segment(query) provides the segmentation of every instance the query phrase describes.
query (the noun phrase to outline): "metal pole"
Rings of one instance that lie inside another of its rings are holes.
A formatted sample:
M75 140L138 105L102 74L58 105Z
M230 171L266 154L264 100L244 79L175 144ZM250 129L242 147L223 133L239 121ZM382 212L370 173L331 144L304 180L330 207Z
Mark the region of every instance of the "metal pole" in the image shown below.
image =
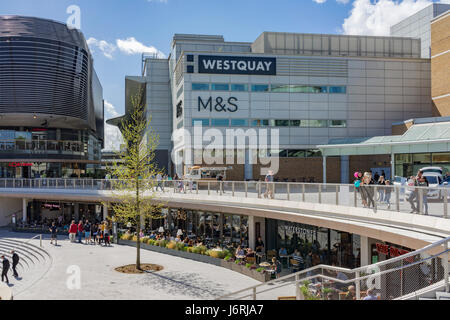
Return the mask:
M444 208L443 212L444 214L444 218L447 219L448 217L448 191L446 187L444 190Z
M235 194L235 183L233 180L232 185L232 195L234 198Z
M219 181L220 193L221 196L223 193L223 181Z
M395 186L396 203L396 211L399 212L400 212L400 198L399 194L400 188L399 186Z
M40 246L42 249L42 234L40 234Z
M356 299L359 300L360 300L361 296L360 287L360 280L358 279L360 276L360 272L358 271L356 271L355 278L359 280L356 280L355 284L356 290Z
M319 192L318 197L319 195L319 199L318 201L320 205L322 202L321 200L322 196L321 198L322 194L322 184L319 184L318 186Z
M248 195L248 181L243 182L245 183L245 196L247 199Z
M375 185L374 189L374 193L373 200L374 210L378 209L377 208L377 186Z
M357 189L358 188L354 187L354 207L357 207Z
M290 185L291 184L287 183L287 199L289 202L290 198Z
M444 247L444 248L446 252L444 255L444 276L445 288L445 292L449 293L449 276L448 278L449 272L449 255L447 251L448 249L448 242L445 242Z
M258 198L262 197L261 196L261 183L262 182L258 181Z
M336 185L336 200L335 198L336 202L336 205L339 205L339 187L340 186Z
M210 195L210 181L208 181L208 195Z
M305 202L305 184L302 184L302 201Z
M419 188L419 197L418 201L419 205L419 213L422 214L423 214L423 189L421 188Z
M252 291L253 291L252 294L252 299L255 300L256 300L256 288L253 288Z

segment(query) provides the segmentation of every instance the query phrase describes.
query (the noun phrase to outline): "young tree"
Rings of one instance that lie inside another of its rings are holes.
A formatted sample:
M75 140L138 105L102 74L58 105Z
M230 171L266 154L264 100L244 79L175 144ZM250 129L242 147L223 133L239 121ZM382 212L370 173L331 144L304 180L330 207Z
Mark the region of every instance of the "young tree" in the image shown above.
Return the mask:
M129 115L121 121L120 127L124 142L124 146L120 151L116 151L117 156L111 167L108 168L108 172L117 180L112 180L112 192L115 199L111 205L114 215L116 221L125 223L130 222L136 226L137 239L136 242L136 269L141 270L140 251L140 241L141 223L146 218L161 218L160 213L163 203L155 200L156 175L161 172L157 167L155 161L155 150L158 144L159 138L150 126L151 120L146 118L145 105L142 98L142 92L131 97L131 111Z

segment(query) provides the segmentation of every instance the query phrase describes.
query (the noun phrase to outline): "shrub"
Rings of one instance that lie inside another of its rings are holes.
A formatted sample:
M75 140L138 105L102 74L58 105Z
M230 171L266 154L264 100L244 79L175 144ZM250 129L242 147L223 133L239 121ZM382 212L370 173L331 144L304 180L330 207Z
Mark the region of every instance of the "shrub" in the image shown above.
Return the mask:
M187 247L186 251L190 253L193 253L193 247Z
M155 245L155 242L157 242L153 239L148 239L148 242L146 242L150 245Z
M253 264L247 263L246 262L245 267L250 269L250 268L252 265Z
M251 270L256 270L257 269L257 265L256 264L252 264L250 267Z
M140 238L140 242L145 243L147 243L149 239L146 235L145 237Z
M183 251L184 247L185 247L184 243L179 243L181 242L177 243L176 244L175 249L179 251Z
M132 241L135 241L136 243L137 239L137 236L135 235L133 236L132 237Z
M170 242L165 246L169 249L175 249L176 247L176 242L174 241L172 241Z
M226 255L224 250L220 250L214 249L212 250L210 250L209 253L210 256L216 258L223 259Z
M302 293L305 298L305 300L320 300L320 298L315 296L310 293L308 288L307 285L304 285L300 287L300 289Z
M185 246L184 245L182 251L187 252L189 248Z
M121 238L123 240L130 240L132 239L132 235L130 234L123 234Z
M260 267L255 270L258 272L259 272L263 273L265 270L263 267Z
M227 255L224 259L225 261L229 261L232 257L231 255Z
M196 247L192 247L192 253L201 254L201 248L198 246L194 246Z

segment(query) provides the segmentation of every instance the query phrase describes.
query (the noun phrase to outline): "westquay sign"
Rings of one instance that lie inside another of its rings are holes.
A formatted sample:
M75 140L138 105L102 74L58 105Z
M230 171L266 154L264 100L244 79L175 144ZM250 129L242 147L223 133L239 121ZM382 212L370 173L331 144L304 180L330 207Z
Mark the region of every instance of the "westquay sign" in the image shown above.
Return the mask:
M198 73L223 74L235 74L258 75L276 75L276 58L260 57L225 56L199 55L198 58Z

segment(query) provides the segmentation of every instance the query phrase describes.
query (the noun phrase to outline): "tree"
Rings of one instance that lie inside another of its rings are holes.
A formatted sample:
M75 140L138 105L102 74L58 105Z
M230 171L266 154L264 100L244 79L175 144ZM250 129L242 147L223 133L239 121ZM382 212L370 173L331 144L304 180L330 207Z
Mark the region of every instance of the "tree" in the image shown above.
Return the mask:
M136 231L137 235L136 240L136 269L141 271L140 252L140 243L141 222L146 218L161 218L160 212L164 204L155 200L156 175L161 172L157 167L155 161L155 150L158 144L159 138L151 127L151 118L147 120L143 98L142 91L131 97L131 112L120 122L120 127L124 142L124 144L120 151L116 151L116 156L111 167L106 168L108 171L116 180L111 181L114 201L111 205L116 221L125 223L130 222L136 226Z

